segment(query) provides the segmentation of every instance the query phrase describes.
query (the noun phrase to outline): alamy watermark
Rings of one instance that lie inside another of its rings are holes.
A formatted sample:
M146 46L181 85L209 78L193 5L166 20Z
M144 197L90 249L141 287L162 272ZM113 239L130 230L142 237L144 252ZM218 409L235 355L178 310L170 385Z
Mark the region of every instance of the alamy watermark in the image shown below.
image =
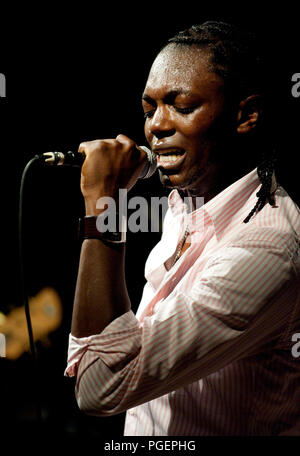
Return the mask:
M119 189L119 195L117 203L112 197L102 197L97 200L96 209L105 209L97 218L96 226L99 232L124 232L129 231L133 233L142 232L160 232L168 207L168 196L158 197L151 197L150 201L141 196L137 196L127 199L127 189ZM183 206L173 212L173 216L178 219L180 225L188 226L192 238L190 242L197 242L198 237L200 232L203 232L203 212L198 210L204 203L204 197L198 197L194 198L188 197L183 198ZM193 210L193 217L188 216ZM134 210L128 215L128 210Z
M2 357L6 357L6 342L5 335L1 333L0 334L0 358Z
M294 358L299 358L300 356L300 333L296 333L292 335L292 342L296 342L292 347L291 351Z
M2 73L0 73L0 97L6 97L6 78L4 74Z
M291 89L292 96L296 98L300 97L300 73L296 73L294 74L293 74L291 79L293 83L294 81L295 83Z

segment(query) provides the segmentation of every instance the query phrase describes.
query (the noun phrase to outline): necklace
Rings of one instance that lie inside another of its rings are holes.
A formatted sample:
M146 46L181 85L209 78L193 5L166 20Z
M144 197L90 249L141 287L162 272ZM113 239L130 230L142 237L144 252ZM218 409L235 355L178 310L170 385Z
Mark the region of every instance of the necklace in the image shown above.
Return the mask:
M176 262L179 258L182 251L182 249L189 234L189 230L188 227L187 227L184 233L183 237L180 242L177 248L175 256L173 261L172 266L173 267Z

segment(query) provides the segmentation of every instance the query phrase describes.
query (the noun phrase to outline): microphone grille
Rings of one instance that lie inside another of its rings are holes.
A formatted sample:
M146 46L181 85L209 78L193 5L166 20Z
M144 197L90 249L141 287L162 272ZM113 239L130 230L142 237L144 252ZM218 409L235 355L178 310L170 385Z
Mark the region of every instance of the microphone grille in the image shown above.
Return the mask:
M155 154L148 148L145 146L138 146L146 152L148 161L146 169L146 172L144 176L141 176L141 178L146 179L144 178L149 178L153 175L156 170L157 166L157 158Z

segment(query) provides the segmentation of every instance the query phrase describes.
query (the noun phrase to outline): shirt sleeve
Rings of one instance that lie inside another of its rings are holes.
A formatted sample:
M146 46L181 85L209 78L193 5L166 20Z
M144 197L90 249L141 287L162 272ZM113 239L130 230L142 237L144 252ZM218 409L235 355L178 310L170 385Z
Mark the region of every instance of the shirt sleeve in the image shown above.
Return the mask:
M278 338L285 325L293 303L292 293L299 279L297 262L299 246L294 237L267 229L243 234L212 256L203 270L196 275L189 293L178 292L175 296L169 295L156 306L154 315L144 318L142 326L131 311L113 321L101 334L80 339L70 336L68 375L76 375L76 396L79 407L87 413L100 416L116 414L165 394L202 378L241 358L253 355Z
M139 338L137 334L138 323L132 311L130 310L110 323L99 335L94 335L86 337L78 338L69 333L68 363L65 372L65 376L73 377L77 375L78 366L83 356L86 352L88 350L92 352L101 352L101 358L105 361L105 353L107 353L109 358L113 357L115 362L123 360L123 362L127 359L126 354L127 352L129 358L133 354L137 353L139 346Z

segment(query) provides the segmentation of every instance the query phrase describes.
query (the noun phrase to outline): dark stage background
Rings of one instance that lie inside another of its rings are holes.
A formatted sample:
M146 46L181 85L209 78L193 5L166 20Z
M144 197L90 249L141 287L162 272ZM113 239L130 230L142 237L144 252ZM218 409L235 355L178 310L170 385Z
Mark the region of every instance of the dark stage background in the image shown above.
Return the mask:
M51 5L31 9L28 5L2 16L0 72L6 75L7 97L0 98L1 142L1 194L2 224L1 268L2 273L0 311L6 314L22 304L20 288L18 236L18 205L21 174L28 160L36 154L52 150L76 150L81 141L112 137L122 132L144 145L143 118L140 99L151 63L157 52L166 39L192 24L214 19L234 22L257 31L266 45L270 62L268 75L274 96L277 122L272 133L278 134L279 149L283 152L280 166L281 183L299 201L298 174L300 99L291 96L292 75L300 71L298 17L293 5L285 9L270 7L269 11L262 11L258 5L231 5L221 9L216 5L209 8L186 2L180 6L166 3L162 12L160 4L140 4L134 8L114 6L109 11L100 4L97 10L87 6L63 11ZM84 416L78 409L74 396L74 381L63 376L65 365L79 250L76 234L77 219L82 213L82 202L79 189L79 171L72 169L35 166L30 171L24 197L25 260L26 276L29 296L35 296L43 287L50 286L59 292L63 307L63 320L61 326L49 336L48 345L37 344L39 376L38 381L42 405L44 424L43 428L50 440L60 436L71 442L78 438L83 441L87 437L98 443L110 438L121 438L123 431L124 415L105 418ZM25 352L17 361L0 358L1 408L2 429L15 435L35 436L35 385L31 356ZM127 268L128 287L133 309L137 308L144 283L143 270L146 256L159 238L159 234L144 233L134 234L128 233ZM147 197L163 194L157 175L147 181L139 182L132 192Z

